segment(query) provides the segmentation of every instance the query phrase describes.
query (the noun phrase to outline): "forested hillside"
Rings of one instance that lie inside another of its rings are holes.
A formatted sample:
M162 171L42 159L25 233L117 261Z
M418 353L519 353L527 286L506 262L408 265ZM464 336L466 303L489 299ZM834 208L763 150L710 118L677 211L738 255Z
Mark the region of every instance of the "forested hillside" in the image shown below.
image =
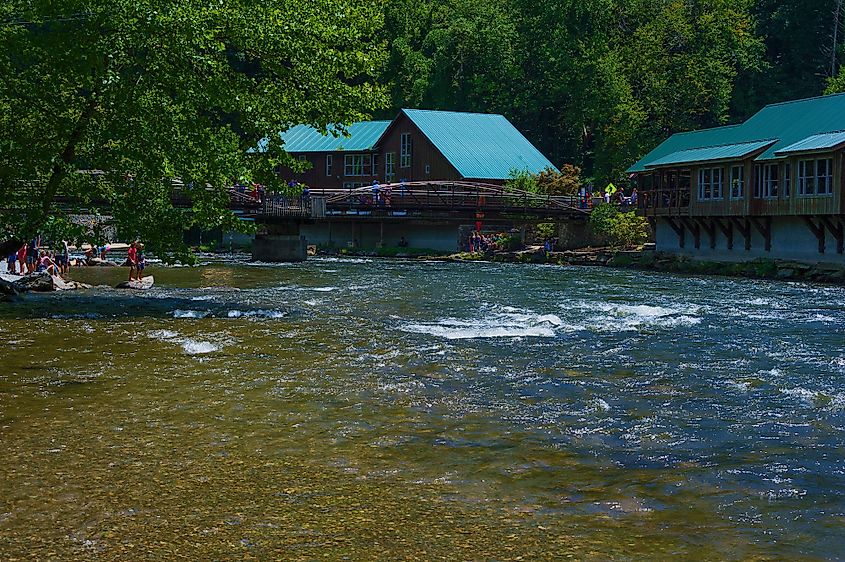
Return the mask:
M588 176L603 180L619 178L630 164L673 132L742 121L765 104L823 94L826 88L845 90L845 78L837 77L842 53L842 0L387 0L384 32L391 54L384 78L391 84L393 107L386 115L401 107L496 112L506 115L557 164L571 162L580 165Z

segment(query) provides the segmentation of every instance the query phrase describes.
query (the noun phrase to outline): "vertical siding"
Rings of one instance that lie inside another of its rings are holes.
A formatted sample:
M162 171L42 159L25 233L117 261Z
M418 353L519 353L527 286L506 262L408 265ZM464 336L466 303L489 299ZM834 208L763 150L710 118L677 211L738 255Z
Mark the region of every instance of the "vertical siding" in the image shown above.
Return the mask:
M379 147L380 175L384 176L384 153L395 152L396 172L396 181L403 179L410 181L443 180L455 180L462 179L458 172L410 120L403 113L388 129ZM401 138L402 133L410 133L412 141L412 157L411 168L400 168ZM426 164L430 167L426 174Z

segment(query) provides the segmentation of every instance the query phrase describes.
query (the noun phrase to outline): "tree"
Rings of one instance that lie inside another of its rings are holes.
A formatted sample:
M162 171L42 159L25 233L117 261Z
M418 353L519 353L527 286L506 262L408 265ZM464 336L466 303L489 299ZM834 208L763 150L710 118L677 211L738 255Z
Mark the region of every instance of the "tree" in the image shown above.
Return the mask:
M559 171L548 169L541 171L536 177L536 181L540 192L551 195L575 195L579 190L582 184L581 179L581 169L570 164L564 164Z
M256 181L282 191L284 187L274 171L279 165L291 163L277 134L297 122L323 127L358 120L386 104L385 90L374 81L384 62L381 3L364 0L269 0L257 3L240 0L212 3L195 0L67 0L62 2L7 0L0 7L0 195L12 205L4 220L25 237L42 228L52 213L56 195L71 195L83 202L103 202L112 208L122 238L141 236L154 251L167 253L181 249L182 231L190 225L236 227L238 222L227 208L227 187L236 179ZM173 180L181 181L193 204L189 211L174 208L170 196ZM266 151L248 153L262 139L268 139Z

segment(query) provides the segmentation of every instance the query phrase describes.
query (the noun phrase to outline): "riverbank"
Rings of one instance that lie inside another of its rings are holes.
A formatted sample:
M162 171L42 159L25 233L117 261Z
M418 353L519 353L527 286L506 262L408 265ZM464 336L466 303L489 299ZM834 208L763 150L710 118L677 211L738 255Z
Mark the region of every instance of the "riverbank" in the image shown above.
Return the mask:
M460 253L447 256L429 256L425 258L453 262L489 261L499 263L522 263L609 267L695 275L710 275L791 281L799 281L845 285L845 267L828 263L812 264L794 261L763 259L731 263L695 260L683 255L656 252L650 249L625 251L608 248L593 248L556 252L545 252L542 247L533 247L519 251L506 251L483 254Z

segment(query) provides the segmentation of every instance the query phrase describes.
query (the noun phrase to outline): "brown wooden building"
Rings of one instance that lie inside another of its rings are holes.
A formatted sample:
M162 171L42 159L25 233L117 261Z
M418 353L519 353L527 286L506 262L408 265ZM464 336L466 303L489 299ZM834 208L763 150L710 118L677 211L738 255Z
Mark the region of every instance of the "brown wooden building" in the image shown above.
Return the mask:
M743 124L673 135L629 170L636 175L641 210L654 223L658 249L718 259L742 259L758 257L844 262L845 211L843 153L845 149L845 95L834 95L767 106Z
M469 180L501 184L515 171L539 172L547 168L556 169L506 118L500 115L405 109L392 121L359 122L349 126L345 135L337 133L325 135L310 126L296 126L282 134L286 150L295 157L310 163L310 168L303 173L281 170L286 177L308 185L312 190L329 189L349 189L372 184L376 180L380 182Z

